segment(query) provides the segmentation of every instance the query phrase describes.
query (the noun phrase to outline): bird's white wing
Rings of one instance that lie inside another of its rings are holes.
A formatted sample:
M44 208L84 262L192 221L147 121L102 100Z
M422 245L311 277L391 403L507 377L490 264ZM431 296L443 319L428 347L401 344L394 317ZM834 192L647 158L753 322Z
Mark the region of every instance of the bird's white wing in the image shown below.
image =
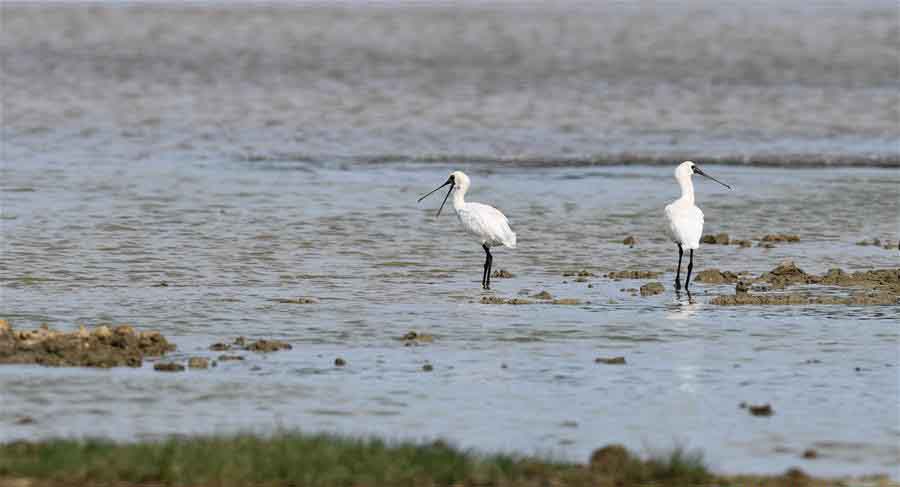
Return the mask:
M702 211L697 207L693 205L681 205L674 203L666 206L665 211L668 225L667 226L668 233L674 242L682 244L685 249L698 249L704 222L704 217Z
M516 245L516 234L511 230L508 220L502 212L490 206L478 203L466 203L457 213L461 223L467 230L488 245L494 245L501 244L514 249Z

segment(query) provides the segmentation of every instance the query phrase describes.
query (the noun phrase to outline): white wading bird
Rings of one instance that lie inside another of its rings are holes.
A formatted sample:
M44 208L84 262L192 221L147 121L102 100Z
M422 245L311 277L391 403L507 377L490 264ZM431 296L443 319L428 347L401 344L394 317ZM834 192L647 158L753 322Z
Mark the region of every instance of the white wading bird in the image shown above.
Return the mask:
M453 206L462 226L480 242L486 254L482 283L483 289L490 289L490 282L492 262L490 247L500 245L512 248L516 248L516 235L511 229L505 215L498 210L488 205L472 202L468 203L463 199L470 185L469 177L461 171L452 172L447 181L436 189L421 197L418 202L449 184L450 188L437 213L438 218L449 196L453 193Z
M706 174L692 161L685 161L678 166L675 171L675 178L681 189L682 194L680 198L665 207L665 212L668 223L667 233L678 246L679 252L679 257L675 283L676 291L681 289L680 276L681 263L684 248L690 249L690 259L687 269L687 277L685 281L685 290L689 292L689 283L693 265L693 251L699 248L704 220L703 212L695 205L693 186L691 176L695 173L710 179L730 189L730 186Z

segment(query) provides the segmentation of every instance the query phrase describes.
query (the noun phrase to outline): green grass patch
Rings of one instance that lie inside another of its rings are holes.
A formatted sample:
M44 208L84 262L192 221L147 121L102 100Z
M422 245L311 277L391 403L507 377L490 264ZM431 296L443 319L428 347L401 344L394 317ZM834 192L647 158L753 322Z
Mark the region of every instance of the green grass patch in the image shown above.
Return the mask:
M613 445L594 451L589 464L578 464L514 455L484 455L458 449L440 441L431 443L389 442L375 438L362 439L286 432L266 437L247 435L184 438L176 437L154 442L118 443L106 440L54 440L36 443L22 442L0 445L0 487L22 484L11 479L27 479L29 485L110 485L271 486L339 486L343 487L386 486L611 486L645 485L649 486L752 485L780 486L825 485L803 476L799 483L797 477L744 477L736 484L734 478L716 477L707 470L700 454L678 449L665 455L642 460L621 446Z

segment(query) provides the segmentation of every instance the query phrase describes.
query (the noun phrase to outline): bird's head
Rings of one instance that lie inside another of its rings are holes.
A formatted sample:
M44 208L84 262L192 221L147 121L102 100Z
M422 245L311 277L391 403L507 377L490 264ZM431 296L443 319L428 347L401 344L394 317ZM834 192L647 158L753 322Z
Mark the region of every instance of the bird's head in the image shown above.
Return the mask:
M461 171L453 171L442 185L419 198L417 202L420 202L427 197L444 187L449 185L450 187L437 213L438 218L449 196L454 190L463 193L465 193L471 183L467 175Z
M678 181L689 179L693 174L697 174L712 180L724 186L729 189L733 189L730 186L718 180L707 174L698 167L697 164L692 161L684 161L675 169L675 177Z

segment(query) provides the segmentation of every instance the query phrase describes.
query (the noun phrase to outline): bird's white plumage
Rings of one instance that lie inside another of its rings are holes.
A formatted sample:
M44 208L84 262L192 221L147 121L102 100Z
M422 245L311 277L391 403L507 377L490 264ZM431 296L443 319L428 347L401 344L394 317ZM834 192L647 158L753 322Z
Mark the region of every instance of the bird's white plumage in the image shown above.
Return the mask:
M490 246L503 245L510 248L516 248L516 234L511 230L507 218L498 210L488 205L477 203L466 203L455 209L460 222L467 231L478 239L480 243Z
M680 243L685 250L690 249L698 249L702 233L704 218L702 211L693 204L684 204L684 201L679 200L665 207L665 213L668 221L667 232L674 242Z
M704 219L703 213L694 203L694 193L691 178L694 162L686 161L676 168L675 177L681 188L682 194L680 198L665 207L665 213L668 225L666 229L668 234L674 242L681 244L684 249L698 249L702 234Z
M461 223L465 230L477 238L480 243L489 246L503 245L510 248L516 248L516 234L511 230L508 220L504 214L495 208L481 203L468 203L463 199L470 185L469 177L460 171L452 173L455 183L453 191L453 206Z

